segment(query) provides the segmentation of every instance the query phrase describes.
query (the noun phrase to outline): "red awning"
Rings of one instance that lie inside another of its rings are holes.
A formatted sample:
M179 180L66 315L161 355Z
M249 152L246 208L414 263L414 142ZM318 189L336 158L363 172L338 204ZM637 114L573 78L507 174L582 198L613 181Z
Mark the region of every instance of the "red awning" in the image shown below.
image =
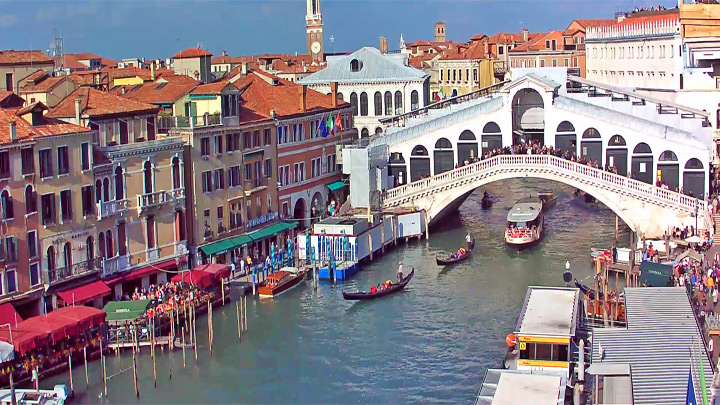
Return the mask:
M18 323L24 321L19 315L11 303L8 302L0 305L0 324L10 324L13 328L17 327Z
M153 274L158 272L162 270L172 270L177 268L177 265L175 259L169 259L161 262L143 267L132 271L124 275L122 278L123 281L129 281L144 277L144 276Z
M71 306L60 308L48 314L48 317L53 318L62 318L70 320L77 323L79 329L84 330L101 325L105 320L106 315L105 311L96 308L79 305Z
M42 333L49 335L53 343L54 343L70 335L75 335L78 331L78 323L66 318L52 317L48 314L33 317L17 325L19 330L27 330Z
M46 333L35 331L12 328L12 340L10 336L10 331L6 328L0 328L0 340L8 343L12 343L19 354L22 355L37 348L45 346L48 342L48 334Z
M210 263L212 264L206 264L197 266L194 270L199 271L203 271L214 275L215 279L219 281L222 278L228 278L231 273L230 265L224 264Z
M111 294L110 288L102 281L95 281L95 282L77 287L76 288L57 292L57 294L63 301L69 305L76 304L80 304L96 298Z
M176 274L170 281L177 282L182 281L196 286L199 288L205 288L213 284L215 277L213 274L202 271L194 270Z

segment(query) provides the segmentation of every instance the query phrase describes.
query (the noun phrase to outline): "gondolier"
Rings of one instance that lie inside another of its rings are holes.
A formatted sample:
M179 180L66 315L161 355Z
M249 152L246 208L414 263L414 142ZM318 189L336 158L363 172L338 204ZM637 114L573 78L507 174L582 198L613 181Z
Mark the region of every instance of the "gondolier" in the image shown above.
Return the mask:
M467 248L468 250L472 249L471 244L473 239L472 238L469 232L468 232L465 238L466 240Z
M398 282L401 282L403 279L403 262L401 261L400 260L398 268L398 272L397 276L398 278Z

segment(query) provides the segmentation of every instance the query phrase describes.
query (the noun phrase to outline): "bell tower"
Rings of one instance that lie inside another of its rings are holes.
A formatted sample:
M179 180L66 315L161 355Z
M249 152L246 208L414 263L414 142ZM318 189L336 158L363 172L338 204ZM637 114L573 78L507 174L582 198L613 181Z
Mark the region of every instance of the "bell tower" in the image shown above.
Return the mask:
M312 58L312 64L316 65L324 61L323 36L322 32L323 26L322 15L320 9L320 0L306 0L307 4L306 21L306 32L307 52Z

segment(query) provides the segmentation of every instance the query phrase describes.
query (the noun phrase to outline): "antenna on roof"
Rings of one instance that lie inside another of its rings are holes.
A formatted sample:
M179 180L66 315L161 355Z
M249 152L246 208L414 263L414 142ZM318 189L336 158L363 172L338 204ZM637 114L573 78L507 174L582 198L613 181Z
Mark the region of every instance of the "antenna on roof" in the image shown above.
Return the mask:
M63 48L64 42L62 34L62 31L58 29L54 29L54 41L51 46L54 59L55 70L56 74L58 71L64 73L64 52Z

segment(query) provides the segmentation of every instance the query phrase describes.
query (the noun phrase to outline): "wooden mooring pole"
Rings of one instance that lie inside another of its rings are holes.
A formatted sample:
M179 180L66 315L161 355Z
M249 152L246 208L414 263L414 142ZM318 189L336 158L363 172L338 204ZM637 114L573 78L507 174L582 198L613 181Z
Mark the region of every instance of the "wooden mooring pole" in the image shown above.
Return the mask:
M196 365L198 361L197 340L197 336L196 332L197 332L196 316L195 307L193 306L192 312L192 316L193 342L195 359Z
M100 353L101 357L102 375L103 378L104 394L106 398L108 396L107 389L107 380L106 363L103 348L103 340L101 335L100 340Z
M240 312L240 308L239 303L240 302L236 301L236 312L237 322L238 338L241 342L242 341L241 336L241 331Z
M183 362L183 368L186 368L186 356L185 337L185 326L181 327L181 337L182 343L181 341L182 346Z
M68 356L68 360L69 374L70 384L71 396L74 396L74 387L72 371L72 351Z
M88 375L87 352L87 347L85 347L83 348L84 358L85 374L86 386L86 390L89 390L89 380Z
M247 312L247 296L244 296L244 309L243 314L244 318L243 323L244 321L244 330L246 333L248 329L247 322L248 313Z
M155 315L153 312L153 316L151 320L152 327L151 334L151 347L153 364L154 386L157 389L157 381L156 358L156 351L155 346L156 348L155 321Z

